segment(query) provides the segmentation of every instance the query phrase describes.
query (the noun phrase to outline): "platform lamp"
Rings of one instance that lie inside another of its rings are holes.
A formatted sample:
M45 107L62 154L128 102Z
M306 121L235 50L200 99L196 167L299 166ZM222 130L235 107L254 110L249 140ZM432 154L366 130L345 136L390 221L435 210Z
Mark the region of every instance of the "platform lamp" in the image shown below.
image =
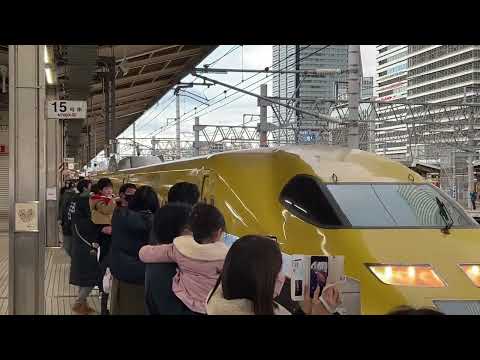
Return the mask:
M57 75L56 68L54 60L53 50L51 46L45 45L44 46L44 57L45 69L45 73L47 84L48 85L56 85L57 83Z

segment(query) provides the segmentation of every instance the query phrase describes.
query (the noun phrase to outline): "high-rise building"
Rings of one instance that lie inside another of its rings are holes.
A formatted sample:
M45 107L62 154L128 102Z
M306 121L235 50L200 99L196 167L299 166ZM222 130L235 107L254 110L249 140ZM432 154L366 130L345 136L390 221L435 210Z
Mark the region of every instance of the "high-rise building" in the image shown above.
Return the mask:
M417 102L462 102L465 90L467 97L474 94L467 90L474 85L480 85L480 46L476 45L410 45L408 48L408 90L407 99Z
M451 102L456 103L463 102L464 95L467 99L479 93L472 88L480 85L480 46L476 45L378 45L377 50L377 99L385 101L398 100L405 100L416 103L447 103ZM395 122L393 116L402 117L401 108L396 110L394 114L388 114L380 106L378 112L382 116L383 124L377 126L376 152L399 160L406 159L408 152L408 136L406 126Z
M346 74L324 76L292 74L274 74L273 81L272 96L283 98L301 98L300 102L296 104L299 108L313 112L328 113L331 103L322 100L327 99L333 99L335 95L335 90L338 85L346 81ZM339 69L346 70L348 62L348 45L309 45L273 45L273 70L303 70L326 69ZM288 112L290 121L294 121L299 126L306 124L312 119L307 115L290 111L285 108L280 108L280 114L284 120ZM315 140L315 131L300 131L298 142L306 142Z
M407 94L407 70L408 64L407 60L408 54L408 45L378 45L376 58L377 68L377 88L378 100L387 101L405 99Z
M361 99L372 99L374 96L374 78L372 77L363 77L362 80L361 95Z
M363 100L372 99L374 95L374 78L372 77L363 77L362 79L361 92L361 99ZM348 98L348 87L346 82L342 82L338 88L337 90L338 90L336 97L339 100L347 100Z
M400 100L405 100L407 95L408 45L378 45L376 48L377 52L376 57L376 84L377 100L385 101ZM400 110L397 110L397 114L390 113L388 108L383 108L379 106L377 112L385 121L384 123L377 125L377 129L376 134L379 139L375 145L375 151L380 154L386 155L395 159L400 159L404 158L407 150L406 148L408 140L405 125L395 123L396 116Z

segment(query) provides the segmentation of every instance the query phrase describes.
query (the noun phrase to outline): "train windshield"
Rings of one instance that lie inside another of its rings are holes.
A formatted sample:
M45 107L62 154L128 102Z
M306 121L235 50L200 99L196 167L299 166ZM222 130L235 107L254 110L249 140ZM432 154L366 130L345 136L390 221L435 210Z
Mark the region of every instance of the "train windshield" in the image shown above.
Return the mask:
M326 187L352 227L371 227L375 228L396 227L412 227L429 228L444 227L448 221L452 227L475 227L479 226L456 204L433 187L427 184L328 184Z

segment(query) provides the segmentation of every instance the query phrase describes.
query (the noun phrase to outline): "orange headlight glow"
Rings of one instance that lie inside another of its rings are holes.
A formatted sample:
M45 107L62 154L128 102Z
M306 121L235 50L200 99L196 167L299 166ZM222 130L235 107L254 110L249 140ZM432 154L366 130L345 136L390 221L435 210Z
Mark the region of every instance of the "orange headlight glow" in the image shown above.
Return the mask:
M461 264L460 266L465 273L474 284L476 287L480 287L480 265L478 264Z
M399 286L422 287L430 287L434 288L445 287L444 283L435 273L431 266L427 265L368 265L368 267L379 280L385 284Z

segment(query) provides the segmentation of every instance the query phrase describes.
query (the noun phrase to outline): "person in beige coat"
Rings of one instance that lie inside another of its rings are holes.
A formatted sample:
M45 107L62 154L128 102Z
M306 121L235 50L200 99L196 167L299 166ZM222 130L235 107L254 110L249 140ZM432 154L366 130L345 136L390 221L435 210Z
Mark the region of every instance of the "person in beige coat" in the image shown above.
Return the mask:
M113 195L113 185L110 179L106 178L101 178L96 185L97 185L98 193L94 193L90 198L89 202L91 213L91 220L97 227L97 235L95 243L95 246L100 249L100 255L98 260L100 264L102 280L106 272L106 270L109 266L109 254L111 242L111 235L112 231L111 222L117 199ZM101 314L106 315L108 314L107 304L108 302L108 295L103 288L103 281L99 285L101 292Z
M206 309L208 315L290 315L289 311L273 300L281 293L285 277L281 274L282 256L278 244L270 238L253 235L247 235L234 242L226 255L223 270L215 286L207 298ZM312 299L308 298L308 286L305 291L307 298L301 305L303 312L308 315L327 315L331 314L320 301L320 296L331 309L336 309L340 303L340 295L336 287L332 286L325 289L322 295L317 287Z

